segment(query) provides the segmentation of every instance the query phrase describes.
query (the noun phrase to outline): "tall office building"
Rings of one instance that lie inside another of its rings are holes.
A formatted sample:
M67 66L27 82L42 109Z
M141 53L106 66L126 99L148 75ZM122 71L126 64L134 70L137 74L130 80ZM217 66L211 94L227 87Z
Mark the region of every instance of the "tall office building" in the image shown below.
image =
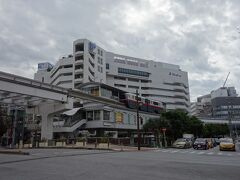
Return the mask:
M118 88L127 92L135 93L137 88L141 96L161 101L165 103L168 110L173 109L181 109L189 111L190 103L188 76L187 72L181 70L180 66L166 63L120 55L110 52L109 52L98 46L94 43L86 39L79 39L73 42L73 54L61 58L53 67L47 63L40 63L37 73L35 73L34 79L55 85L58 85L67 88L78 89L81 84L89 82L99 82Z

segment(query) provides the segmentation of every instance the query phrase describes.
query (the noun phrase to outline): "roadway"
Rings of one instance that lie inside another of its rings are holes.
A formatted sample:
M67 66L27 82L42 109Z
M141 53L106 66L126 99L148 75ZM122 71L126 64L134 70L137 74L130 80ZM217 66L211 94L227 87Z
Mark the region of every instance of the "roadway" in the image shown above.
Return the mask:
M1 179L16 180L24 180L28 179L35 180L49 179L58 180L85 179L94 180L121 179L128 180L133 179L146 180L159 179L177 179L181 180L194 179L202 179L206 180L213 179L240 179L240 152L221 152L216 148L209 150L197 150L189 149L185 150L173 149L167 149L136 152L137 151L127 152L118 152L108 151L88 150L66 149L39 149L27 150L30 152L30 156L16 155L6 155L0 154L0 173Z

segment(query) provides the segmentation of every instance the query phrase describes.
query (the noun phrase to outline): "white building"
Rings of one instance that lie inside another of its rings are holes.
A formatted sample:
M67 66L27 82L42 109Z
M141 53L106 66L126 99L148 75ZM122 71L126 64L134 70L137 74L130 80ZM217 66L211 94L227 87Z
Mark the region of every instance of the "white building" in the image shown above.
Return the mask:
M148 97L165 102L167 109L181 109L189 111L190 105L188 78L187 72L181 70L179 66L166 63L159 62L130 57L116 54L106 51L92 42L86 39L80 39L73 42L73 54L60 58L51 70L41 65L34 77L37 80L55 85L58 85L67 88L77 89L83 83L94 81L95 82L100 82L120 89L129 92L135 93L137 88L141 96Z

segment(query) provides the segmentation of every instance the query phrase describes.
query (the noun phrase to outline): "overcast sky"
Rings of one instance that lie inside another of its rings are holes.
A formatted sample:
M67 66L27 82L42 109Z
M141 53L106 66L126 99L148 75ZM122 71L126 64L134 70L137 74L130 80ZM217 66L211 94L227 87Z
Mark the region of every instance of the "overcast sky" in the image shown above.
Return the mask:
M240 85L240 35L239 31L240 23L240 0L77 0L0 0L0 70L32 78L37 68L37 63L47 61L54 64L60 56L72 53L72 42L77 39L82 38L86 38L91 40L106 50L120 54L166 62L180 65L181 69L188 72L190 88L191 101L195 100L197 96L205 94L223 85L225 78L230 70L231 73L226 86L235 86L239 93Z

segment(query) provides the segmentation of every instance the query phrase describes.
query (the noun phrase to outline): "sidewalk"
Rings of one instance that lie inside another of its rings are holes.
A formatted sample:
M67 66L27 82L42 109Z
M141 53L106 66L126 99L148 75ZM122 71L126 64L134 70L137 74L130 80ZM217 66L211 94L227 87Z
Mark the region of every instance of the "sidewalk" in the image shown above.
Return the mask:
M40 149L77 149L94 150L102 150L113 151L130 152L138 151L138 147L128 146L115 145L111 144L109 148L107 146L101 147L97 146L96 148L94 144L89 144L86 146L66 145L64 146L49 146L35 148L37 149L39 148ZM13 149L0 147L0 154L12 154L25 155L29 155L29 152L23 151L30 148L32 149L31 147L27 147L20 149ZM159 149L157 148L145 147L141 147L140 151L151 151Z
M29 155L29 152L26 152L19 149L12 149L0 147L0 154L6 154L21 155Z

